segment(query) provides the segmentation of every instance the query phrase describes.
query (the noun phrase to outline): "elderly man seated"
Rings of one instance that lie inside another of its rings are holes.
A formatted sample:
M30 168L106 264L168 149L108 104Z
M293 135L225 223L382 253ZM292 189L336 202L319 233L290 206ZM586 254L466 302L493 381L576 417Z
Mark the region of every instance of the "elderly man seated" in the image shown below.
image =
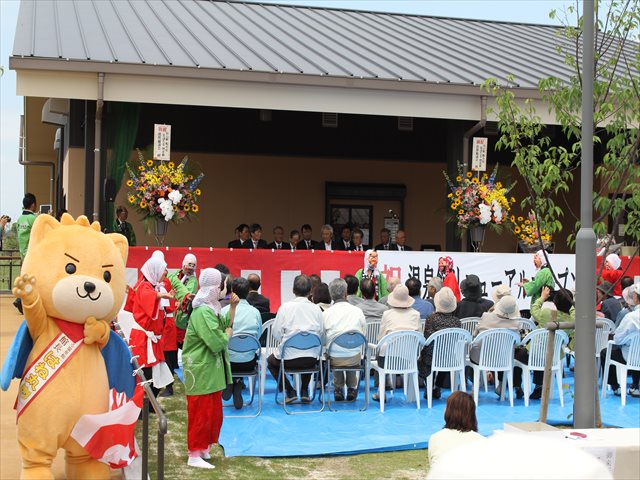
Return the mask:
M283 343L298 332L310 332L322 337L322 327L323 321L321 309L308 299L311 289L311 279L306 275L299 275L294 278L293 291L296 299L283 303L279 308L272 327L272 334L274 339ZM317 349L301 350L291 348L286 351L285 363L287 367L296 368L311 368L315 366L320 353ZM279 371L281 360L281 350L277 349L274 354L268 356L268 368L272 376L278 380L278 388L280 392L283 387ZM306 374L301 376L301 403L311 403L308 386L312 375ZM286 393L285 402L290 403L297 400L297 395L288 378L285 378L285 387Z
M323 334L324 344L327 348L335 338L348 331L358 331L364 335L366 322L363 311L347 302L347 284L345 280L338 278L329 283L329 292L333 302L332 306L323 312ZM361 353L360 348L348 349L335 345L330 352L331 365L335 367L357 367L361 361ZM345 372L335 372L333 377L334 397L336 401L344 401ZM346 372L347 394L347 401L354 401L357 396L357 377L355 371Z
M388 307L378 302L374 299L375 293L375 287L371 279L364 278L360 283L361 294L364 301L358 304L357 307L363 311L367 323L377 321L381 321L383 313L388 309Z

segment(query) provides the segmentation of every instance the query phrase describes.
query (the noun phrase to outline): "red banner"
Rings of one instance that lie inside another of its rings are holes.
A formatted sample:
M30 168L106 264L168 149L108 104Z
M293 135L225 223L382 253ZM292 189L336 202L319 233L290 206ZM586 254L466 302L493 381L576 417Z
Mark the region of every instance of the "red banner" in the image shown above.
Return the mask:
M190 252L197 257L197 271L220 264L227 266L232 275L245 277L250 273L257 273L261 278L261 293L270 299L271 312L276 312L281 303L293 299L292 287L295 276L301 274L319 274L323 282L328 283L335 278L354 273L363 266L364 252L299 250L294 252L287 250L268 250L189 248L176 248L130 247L127 265L128 269L127 276L128 283L131 285L136 281L139 269L155 250L162 250L170 271L180 269L185 255Z

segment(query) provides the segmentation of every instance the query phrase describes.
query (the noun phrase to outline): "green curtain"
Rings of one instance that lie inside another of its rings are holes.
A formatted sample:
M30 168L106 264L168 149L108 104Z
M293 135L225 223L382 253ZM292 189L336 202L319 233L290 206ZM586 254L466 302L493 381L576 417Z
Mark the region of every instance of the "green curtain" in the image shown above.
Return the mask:
M107 161L107 176L114 180L116 193L120 191L126 169L126 164L130 157L137 134L140 112L140 105L136 103L114 102L110 104L109 127L110 155ZM115 213L116 205L112 202L108 202L107 207L106 216L107 228L111 231L115 218Z

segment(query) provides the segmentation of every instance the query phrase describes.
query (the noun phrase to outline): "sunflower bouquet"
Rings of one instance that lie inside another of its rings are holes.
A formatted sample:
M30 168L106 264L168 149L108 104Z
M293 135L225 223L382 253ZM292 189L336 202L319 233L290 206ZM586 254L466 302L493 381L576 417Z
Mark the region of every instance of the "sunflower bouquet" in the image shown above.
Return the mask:
M143 215L143 220L161 219L177 223L196 214L199 210L198 199L202 192L198 187L204 177L204 173L195 174L187 169L188 157L184 158L177 166L173 161L168 162L146 159L142 153L138 150L138 161L133 164L127 163L127 169L130 177L126 183L129 188L128 203Z
M513 232L524 247L528 249L540 249L540 239L545 249L549 246L552 240L552 235L548 233L542 224L539 225L533 212L529 212L528 217L518 216L517 218L513 215L510 217L513 224Z
M454 179L450 178L447 172L443 172L449 189L448 197L449 213L451 221L455 221L460 229L468 229L474 225L487 226L500 230L503 224L510 222L509 213L513 204L516 200L508 195L515 183L508 187L496 180L498 169L497 163L491 174L479 173L475 175L471 172L464 173L464 168L462 164L458 164L458 176Z

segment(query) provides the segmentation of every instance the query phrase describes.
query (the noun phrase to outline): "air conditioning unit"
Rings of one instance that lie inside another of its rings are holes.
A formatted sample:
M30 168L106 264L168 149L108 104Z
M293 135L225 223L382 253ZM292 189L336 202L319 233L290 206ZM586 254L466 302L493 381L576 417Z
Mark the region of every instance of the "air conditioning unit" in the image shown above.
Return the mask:
M322 126L324 127L333 128L337 128L338 126L338 114L336 113L328 113L324 112L323 114L322 112Z
M397 117L397 127L399 131L413 131L413 117Z

